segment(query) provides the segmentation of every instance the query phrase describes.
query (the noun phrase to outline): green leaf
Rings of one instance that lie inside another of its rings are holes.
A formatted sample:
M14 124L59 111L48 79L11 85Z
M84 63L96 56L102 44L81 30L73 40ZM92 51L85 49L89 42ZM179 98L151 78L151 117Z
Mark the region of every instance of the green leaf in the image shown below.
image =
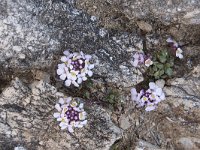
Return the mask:
M153 71L156 72L158 70L156 66L153 66Z
M165 56L159 56L158 58L161 63L165 63L167 59L166 58Z
M162 50L164 51L161 51L161 55L165 57L165 59L168 55L168 52L166 50Z
M154 77L159 77L159 73L160 75L159 71L158 71L154 73Z
M171 64L170 63L166 63L165 66L165 68L170 68L171 66Z
M173 72L174 71L170 68L167 68L165 71L165 72L168 76L172 76Z
M159 72L159 76L162 76L164 74L164 70L160 70Z
M84 93L84 97L88 99L90 98L90 93L91 92L87 91Z
M158 67L156 68L163 69L164 67L164 65L160 63L159 62L156 66Z
M164 75L161 76L162 79L164 79L168 77L165 73Z
M153 75L154 73L153 67L150 67L149 70L148 74L149 72L149 75Z

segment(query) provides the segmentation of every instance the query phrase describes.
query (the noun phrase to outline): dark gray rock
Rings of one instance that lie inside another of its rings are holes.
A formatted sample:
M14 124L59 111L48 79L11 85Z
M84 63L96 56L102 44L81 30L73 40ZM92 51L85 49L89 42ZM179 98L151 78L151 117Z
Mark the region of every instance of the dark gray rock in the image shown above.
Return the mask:
M0 149L5 149L1 146L7 143L7 150L10 144L12 148L18 145L21 145L28 149L38 149L42 150L51 149L56 149L60 150L65 149L70 149L74 150L79 149L86 149L91 150L95 149L102 150L108 150L113 143L121 137L121 130L112 122L108 112L101 107L94 104L92 108L88 105L85 105L85 109L88 114L88 124L83 128L79 129L75 129L75 133L71 134L66 130L60 130L59 123L53 117L53 113L56 112L54 106L59 97L64 95L63 93L57 92L56 88L43 81L43 80L35 82L28 86L23 84L18 78L12 81L11 85L4 90L0 96L0 133L1 141Z

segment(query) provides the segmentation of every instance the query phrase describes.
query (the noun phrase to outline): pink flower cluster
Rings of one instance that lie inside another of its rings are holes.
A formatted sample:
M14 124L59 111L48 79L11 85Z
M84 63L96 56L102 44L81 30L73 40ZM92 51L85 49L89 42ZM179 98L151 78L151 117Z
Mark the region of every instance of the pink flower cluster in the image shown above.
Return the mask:
M131 64L135 67L137 67L143 65L143 64L148 67L153 64L153 62L150 57L150 56L145 55L143 52L136 52L133 56L133 61L131 61Z
M172 38L169 38L165 41L167 41L175 52L176 53L176 57L180 58L181 60L183 57L183 53L182 55L183 51L182 50L176 41L171 39Z
M147 90L141 90L138 94L135 88L132 88L131 91L131 99L135 102L137 103L138 107L145 107L146 112L147 111L151 111L155 109L156 109L157 106L159 102L165 99L165 95L162 89L163 88L161 88L153 82L150 82L149 85L149 89Z

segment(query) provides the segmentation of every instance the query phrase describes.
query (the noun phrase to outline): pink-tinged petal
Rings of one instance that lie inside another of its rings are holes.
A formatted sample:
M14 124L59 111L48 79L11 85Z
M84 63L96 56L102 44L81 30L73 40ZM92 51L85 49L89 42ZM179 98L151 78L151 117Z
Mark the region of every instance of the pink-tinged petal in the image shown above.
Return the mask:
M177 52L180 53L182 53L183 52L181 48L177 48Z
M70 86L71 84L71 80L66 80L65 82L65 86Z
M60 113L55 113L53 114L54 118L59 118L60 117Z
M71 53L70 52L66 50L67 51L65 51L62 53L67 56Z
M61 76L60 74L60 79L63 80L65 80L67 76L67 74L62 74Z
M88 61L89 60L93 57L90 55L85 55L85 57Z
M67 62L68 60L69 59L65 56L62 56L61 59L62 62Z
M55 107L58 111L61 111L62 110L60 106L60 104L56 104Z
M84 105L83 103L80 103L79 106L80 109L82 109Z
M66 66L63 62L62 64L58 64L58 68L61 69L62 69Z
M66 103L69 104L71 102L72 98L73 97L67 97L66 99Z
M89 70L88 72L88 76L91 77L93 74L93 72Z
M155 91L156 95L161 96L163 92L161 88L157 88Z
M137 53L133 55L134 60L135 59L138 59L139 58L139 54Z
M144 54L140 54L138 60L140 64L143 64L144 62Z
M152 62L151 59L147 59L145 62L145 66L149 67L149 66L153 64L153 60Z
M62 98L60 98L59 101L60 104L64 104L64 99Z
M57 74L60 75L64 73L64 69L63 68L61 69L57 69Z
M179 46L178 43L174 41L174 42L173 46L177 48Z
M79 87L79 85L76 81L72 81L72 83L75 87Z
M178 57L181 59L183 58L183 55L181 54L180 53Z
M87 77L82 77L82 80L85 81L87 80Z
M84 54L81 50L80 54L84 59Z
M93 69L94 68L94 64L90 64L88 67L89 69Z
M80 124L85 125L87 124L87 120L85 120L80 123Z
M139 62L136 58L135 60L134 60L132 65L135 67L137 67Z
M71 125L69 125L68 128L68 130L70 133L74 132L74 131Z
M77 81L78 84L81 84L82 82L82 78L80 76Z
M62 125L61 128L61 130L63 130L67 128L69 126L65 125Z
M72 53L70 53L67 58L69 59L73 57L75 55Z
M138 94L135 88L132 88L131 90L131 94L136 95Z
M164 92L163 92L160 97L161 100L165 100L165 96Z
M156 109L156 107L152 105L150 105L146 107L145 110L147 111L151 111Z
M57 118L57 121L60 121L58 122L62 121L62 118Z
M169 37L166 41L169 43L175 43L173 42L175 41L170 38Z
M155 90L157 87L155 83L154 82L150 82L149 84L149 88L153 90Z

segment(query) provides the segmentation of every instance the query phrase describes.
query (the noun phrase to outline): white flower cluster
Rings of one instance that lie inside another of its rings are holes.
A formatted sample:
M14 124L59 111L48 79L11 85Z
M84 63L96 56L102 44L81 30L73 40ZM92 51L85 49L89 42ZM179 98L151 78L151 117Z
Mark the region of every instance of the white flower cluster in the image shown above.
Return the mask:
M54 113L54 117L60 122L59 126L60 126L62 130L67 128L69 132L74 132L74 127L81 128L85 125L87 124L86 115L86 113L83 108L83 103L82 103L75 101L72 97L69 97L65 98L61 98L59 99L59 103L56 104L55 107L58 111L59 112Z
M60 79L65 81L65 85L68 86L69 86L72 84L77 87L79 87L79 83L80 85L82 82L87 80L87 76L91 77L93 74L94 73L90 70L94 68L94 64L92 64L90 63L91 55L86 55L82 52L78 53L71 53L68 51L64 51L64 56L61 57L62 64L58 64L57 74L59 75Z
M173 50L175 50L176 54L176 58L177 57L181 59L183 58L183 54L182 53L183 51L182 50L176 41L175 41L170 38L169 37L166 41L170 44Z
M151 57L149 57L142 52L136 52L133 56L133 61L131 61L131 64L135 67L137 67L144 64L144 65L148 67L153 64L153 61L149 58Z
M162 89L163 88L161 88L153 82L150 82L149 85L149 89L147 90L141 90L138 94L135 88L131 89L131 99L136 102L139 107L145 107L146 112L147 111L151 111L155 109L156 109L157 105L160 101L165 100L165 95Z

